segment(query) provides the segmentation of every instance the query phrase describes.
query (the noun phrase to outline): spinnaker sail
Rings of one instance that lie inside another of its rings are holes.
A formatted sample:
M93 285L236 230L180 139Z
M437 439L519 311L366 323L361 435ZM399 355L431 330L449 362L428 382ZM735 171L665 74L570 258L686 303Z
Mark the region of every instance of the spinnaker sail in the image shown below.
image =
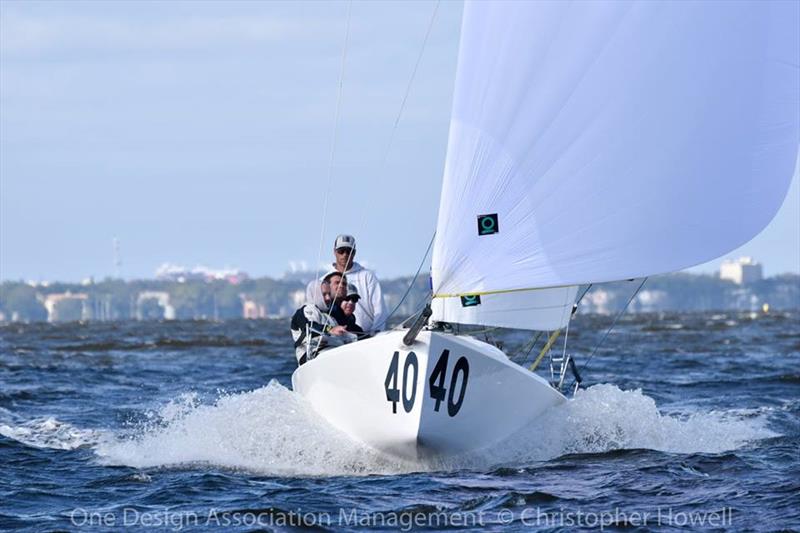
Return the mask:
M716 258L748 241L768 224L783 202L797 161L800 138L800 2L558 2L469 2L465 5L451 124L432 265L433 298L447 300L434 306L434 319L480 311L461 306L461 296L481 295L483 304L504 291L549 287L561 292L574 285L625 279L678 270ZM520 291L514 297L520 310L528 297L537 308L542 291ZM480 322L506 326L507 319L489 319Z

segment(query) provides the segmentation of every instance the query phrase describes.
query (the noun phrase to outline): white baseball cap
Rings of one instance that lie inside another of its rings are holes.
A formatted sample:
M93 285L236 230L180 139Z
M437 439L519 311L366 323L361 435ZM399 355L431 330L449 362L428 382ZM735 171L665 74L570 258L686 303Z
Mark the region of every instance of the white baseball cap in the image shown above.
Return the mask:
M342 248L351 248L354 250L356 249L355 240L353 236L345 234L341 234L336 237L334 246L334 250Z

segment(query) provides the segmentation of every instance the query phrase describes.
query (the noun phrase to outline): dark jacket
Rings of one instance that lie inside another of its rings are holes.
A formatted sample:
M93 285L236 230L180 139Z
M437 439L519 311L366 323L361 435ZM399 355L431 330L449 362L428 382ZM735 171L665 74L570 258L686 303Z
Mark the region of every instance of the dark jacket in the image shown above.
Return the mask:
M306 304L295 312L291 320L290 326L297 358L299 366L303 364L309 359L314 357L318 351L327 346L326 338L318 339L321 335L325 337L330 328L339 325L334 316L330 316L313 304ZM310 344L310 340L316 340Z

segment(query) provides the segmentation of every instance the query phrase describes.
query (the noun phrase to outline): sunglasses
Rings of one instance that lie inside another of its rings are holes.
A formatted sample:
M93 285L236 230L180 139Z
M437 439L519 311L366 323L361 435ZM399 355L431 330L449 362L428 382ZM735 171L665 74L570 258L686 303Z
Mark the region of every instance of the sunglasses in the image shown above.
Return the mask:
M352 249L350 248L338 248L340 249L336 249L335 252L336 253L340 255L348 255L352 253Z

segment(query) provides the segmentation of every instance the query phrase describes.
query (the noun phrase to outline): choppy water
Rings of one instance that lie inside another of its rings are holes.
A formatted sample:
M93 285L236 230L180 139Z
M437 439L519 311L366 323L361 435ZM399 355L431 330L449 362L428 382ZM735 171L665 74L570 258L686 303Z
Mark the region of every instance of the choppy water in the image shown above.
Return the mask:
M415 464L388 458L352 442L331 428L290 391L290 377L295 365L285 321L137 323L77 325L11 325L0 328L0 530L104 530L132 527L149 530L237 529L241 530L467 528L507 529L656 528L759 530L800 529L800 314L774 314L753 318L735 313L624 317L584 373L589 387L564 406L485 456L448 464ZM571 324L570 347L582 362L610 323L609 318L580 316ZM497 336L511 354L529 339L517 332Z

